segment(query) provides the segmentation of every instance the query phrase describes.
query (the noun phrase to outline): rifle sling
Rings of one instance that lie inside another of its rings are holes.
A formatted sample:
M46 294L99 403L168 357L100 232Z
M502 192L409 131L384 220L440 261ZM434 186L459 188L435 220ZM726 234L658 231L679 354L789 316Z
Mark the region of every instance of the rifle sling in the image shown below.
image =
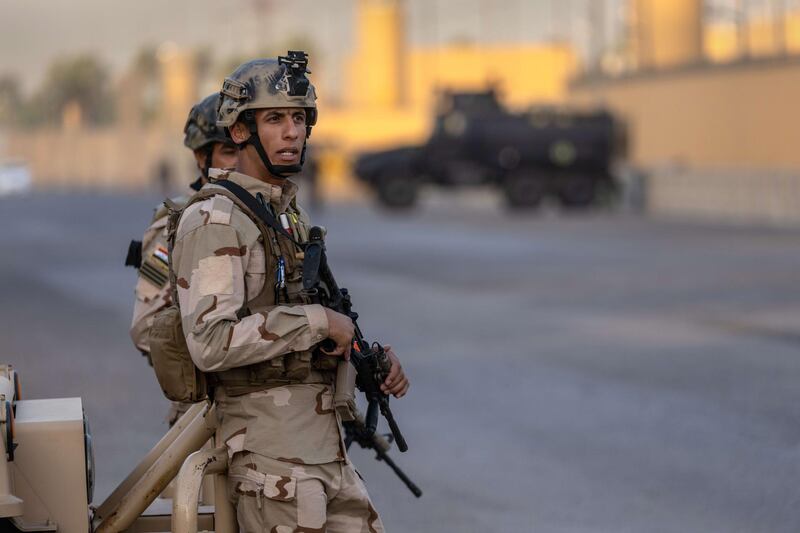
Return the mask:
M228 179L214 181L214 184L225 188L235 195L255 214L266 224L274 230L284 236L302 250L304 246L298 242L283 228L280 225L272 214L248 192L244 188Z

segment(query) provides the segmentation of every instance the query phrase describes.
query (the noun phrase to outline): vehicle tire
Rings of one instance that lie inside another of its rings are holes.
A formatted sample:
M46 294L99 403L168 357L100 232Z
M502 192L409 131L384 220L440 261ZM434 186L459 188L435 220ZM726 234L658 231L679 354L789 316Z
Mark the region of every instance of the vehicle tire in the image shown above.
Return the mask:
M375 184L379 201L383 206L394 209L405 209L410 208L416 203L417 199L419 186L417 180L411 177L400 175L386 175L380 177Z
M516 172L507 176L503 185L503 190L507 204L510 208L517 209L533 209L539 206L546 193L546 182L543 176L532 172Z
M590 176L570 176L564 178L562 183L560 184L558 196L563 207L570 208L580 208L587 207L593 204L596 198L596 180Z

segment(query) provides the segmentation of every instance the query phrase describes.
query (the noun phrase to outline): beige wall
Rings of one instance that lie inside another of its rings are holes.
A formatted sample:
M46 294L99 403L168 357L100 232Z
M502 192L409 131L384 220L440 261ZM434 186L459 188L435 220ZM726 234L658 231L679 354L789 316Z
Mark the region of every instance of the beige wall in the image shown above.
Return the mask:
M156 179L156 170L161 160L166 159L173 169L172 188L174 192L182 190L199 175L191 152L182 145L182 136L176 136L174 131L156 128L146 129L129 129L115 128L100 130L81 129L76 131L44 130L32 132L16 132L0 131L0 163L7 160L25 162L30 169L34 188L40 190L92 189L106 191L160 189ZM330 200L350 200L364 193L350 178L349 160L346 155L352 147L348 145L330 146L331 139L315 132L316 155L319 159L321 192ZM367 147L370 133L377 125L399 120L388 113L376 116L364 115L360 121L354 120L357 116L342 117L362 136L356 138ZM398 117L408 123L405 127L414 137L426 128L425 117L415 117L406 114ZM334 114L327 119L333 121L341 118Z
M798 144L800 129L800 107L797 103L800 92L800 59L756 61L731 65L684 69L656 74L635 76L615 80L577 81L572 88L571 95L574 102L593 105L607 105L628 122L631 134L631 154L633 162L647 166L672 162L701 167L776 168L800 170L800 150Z
M647 207L651 213L675 216L785 225L800 225L800 173L764 170L756 171L681 169L655 169L647 178Z
M30 168L34 187L39 189L50 188L96 187L103 189L142 189L152 186L157 165L162 158L166 158L172 166L175 183L189 183L194 172L191 153L181 145L181 137L167 135L158 130L124 130L119 128L98 130L83 129L76 131L52 130L41 130L33 132L8 132L5 136L4 150L0 158L26 161Z
M729 65L679 69L657 74L633 76L623 79L574 82L571 100L584 105L607 105L629 124L631 162L645 171L648 177L647 208L655 213L747 222L760 222L800 225L800 148L800 106L796 103L800 90L800 58L753 61Z

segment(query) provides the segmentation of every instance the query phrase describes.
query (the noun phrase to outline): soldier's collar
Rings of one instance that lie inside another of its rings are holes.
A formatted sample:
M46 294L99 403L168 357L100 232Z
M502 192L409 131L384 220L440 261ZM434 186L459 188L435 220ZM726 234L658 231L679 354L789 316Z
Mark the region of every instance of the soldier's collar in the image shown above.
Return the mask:
M282 186L273 185L244 174L233 171L220 171L213 174L209 171L209 175L213 180L227 179L232 181L242 187L254 196L260 193L273 204L277 207L279 213L285 211L297 193L298 188L296 184L288 179L284 180Z

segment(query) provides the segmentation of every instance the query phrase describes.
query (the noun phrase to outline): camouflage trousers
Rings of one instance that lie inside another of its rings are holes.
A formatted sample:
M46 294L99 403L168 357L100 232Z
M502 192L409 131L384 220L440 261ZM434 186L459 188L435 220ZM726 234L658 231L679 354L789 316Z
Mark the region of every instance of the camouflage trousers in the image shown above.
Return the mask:
M244 452L235 454L228 472L229 494L236 511L240 532L303 533L383 533L383 525L371 502L363 482L350 463L336 462L319 465L303 465L279 461L256 454Z

